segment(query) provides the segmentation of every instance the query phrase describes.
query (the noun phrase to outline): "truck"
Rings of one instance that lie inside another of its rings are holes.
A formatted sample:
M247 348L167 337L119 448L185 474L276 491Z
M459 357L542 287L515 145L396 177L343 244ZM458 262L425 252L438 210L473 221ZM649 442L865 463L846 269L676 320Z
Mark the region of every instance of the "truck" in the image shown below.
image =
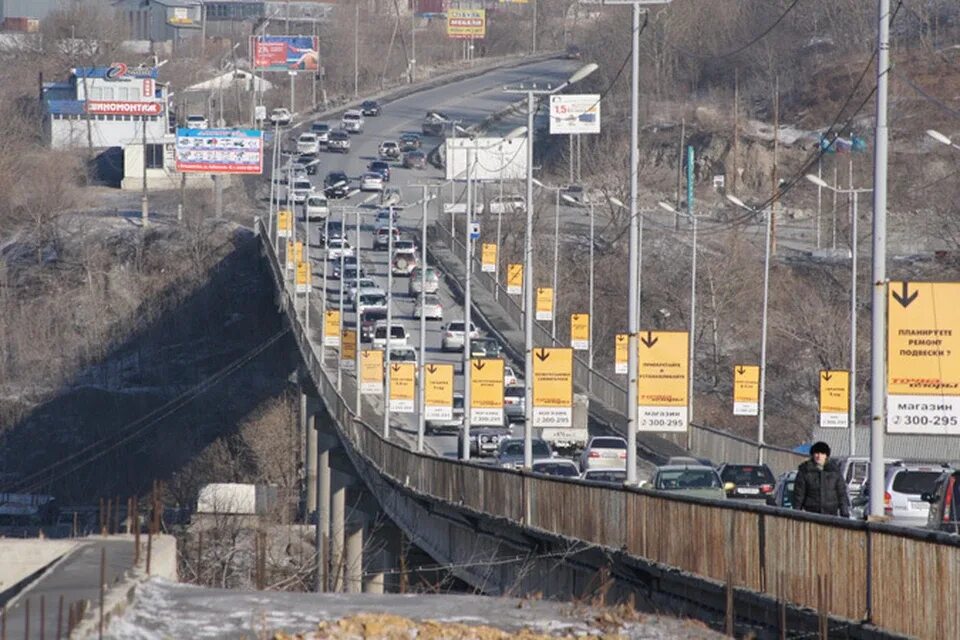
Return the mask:
M589 395L575 393L573 400L572 427L539 427L539 437L548 442L555 451L561 452L565 455L575 455L582 451L589 438L588 420L589 408Z

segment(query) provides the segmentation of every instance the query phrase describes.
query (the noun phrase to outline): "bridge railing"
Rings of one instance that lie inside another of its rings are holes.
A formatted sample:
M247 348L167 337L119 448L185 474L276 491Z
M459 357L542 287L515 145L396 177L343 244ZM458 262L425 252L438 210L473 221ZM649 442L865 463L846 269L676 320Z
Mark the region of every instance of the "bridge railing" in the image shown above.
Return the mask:
M786 601L794 605L826 610L830 615L854 621L867 621L887 632L927 638L960 638L960 537L736 503L667 496L640 488L591 484L443 458L410 450L400 442L384 439L380 431L358 418L338 390L302 325L296 303L261 220L257 221L257 231L298 349L345 446L396 487L444 503L581 543L608 548L615 561L617 552Z

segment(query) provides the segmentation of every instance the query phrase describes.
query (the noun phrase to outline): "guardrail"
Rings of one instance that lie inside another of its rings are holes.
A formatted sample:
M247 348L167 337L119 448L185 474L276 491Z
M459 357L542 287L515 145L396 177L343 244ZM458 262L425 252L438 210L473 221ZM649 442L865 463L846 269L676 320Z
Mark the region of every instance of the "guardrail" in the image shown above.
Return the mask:
M647 561L813 609L823 609L836 618L872 624L886 632L928 638L960 638L960 537L749 505L668 496L627 486L602 486L464 462L416 452L382 437L379 431L358 418L332 381L301 323L294 300L261 219L255 225L300 353L345 446L398 488L466 510L508 520L517 525L602 546Z
M691 425L690 449L695 455L717 461L740 462L752 462L758 460L759 443L712 428L699 425ZM573 379L576 386L591 395L591 402L598 402L609 410L626 417L627 411L627 388L605 375L590 368L586 360L575 352ZM523 328L523 309L490 272L483 272L479 258L474 255L471 271L472 282L493 294L500 307L510 318L518 330ZM776 474L795 469L806 457L780 447L764 445L764 460ZM459 235L452 232L438 220L432 224L431 239L439 241L457 256L465 256L465 248ZM559 340L555 340L546 326L534 321L534 342L539 345L568 346ZM684 447L687 443L665 434L666 438Z

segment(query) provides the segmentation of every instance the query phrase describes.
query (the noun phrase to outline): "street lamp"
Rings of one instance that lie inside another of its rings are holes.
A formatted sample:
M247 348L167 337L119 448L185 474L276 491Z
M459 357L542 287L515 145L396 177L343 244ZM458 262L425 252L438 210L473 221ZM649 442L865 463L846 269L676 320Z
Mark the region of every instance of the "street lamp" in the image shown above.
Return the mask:
M734 195L728 194L725 196L733 205L758 215L766 215L765 234L764 269L763 286L761 331L761 345L758 414L758 463L763 463L764 453L765 388L768 311L768 301L771 246L772 216L770 210L760 211L747 205Z
M560 204L561 197L570 200L565 194L562 194L562 188L548 185L534 178L533 182L542 188L554 191L556 195L554 229L553 240L554 238L553 259L552 286L554 301L554 309L552 309L551 334L552 339L556 344L557 306L557 302L559 298L558 289L559 249Z
M527 154L526 199L526 222L524 246L524 324L525 346L524 375L525 398L524 461L524 467L528 469L532 467L532 416L533 394L532 388L534 315L533 284L533 194L534 130L535 98L555 93L585 78L598 68L598 64L590 63L580 68L564 82L554 88L549 82L545 88L538 87L535 83L528 87L523 85L503 87L505 93L525 94L527 98L527 133L528 139Z

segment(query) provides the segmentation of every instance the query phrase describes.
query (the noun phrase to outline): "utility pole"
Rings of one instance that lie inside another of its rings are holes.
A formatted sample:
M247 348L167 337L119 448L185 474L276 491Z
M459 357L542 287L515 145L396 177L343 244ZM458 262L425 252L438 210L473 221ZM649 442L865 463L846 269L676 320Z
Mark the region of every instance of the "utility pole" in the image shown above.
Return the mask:
M358 1L355 7L354 42L354 95L355 97L359 95L359 29L360 5Z
M676 193L675 202L674 225L674 230L679 231L680 212L682 209L681 192L682 188L683 160L685 147L685 118L681 118L681 126L679 143L678 148L678 160L676 176Z
M775 80L774 101L774 147L772 173L772 194L770 211L771 219L771 252L776 255L776 214L779 188L778 179L779 128L779 77L777 76Z
M427 329L426 316L424 307L426 282L427 258L428 185L420 185L422 190L421 253L420 280L421 311L420 315L419 388L417 451L422 453L424 445L425 426L425 389L426 373L425 369L426 349L426 335ZM467 409L465 404L465 415Z
M472 381L471 335L472 315L471 283L472 279L472 248L473 242L472 235L473 199L472 189L473 157L471 153L472 148L468 146L466 150L466 187L465 240L465 275L464 334L463 348L464 408L463 428L461 435L461 459L470 460L470 448L469 435L471 424L472 391L471 387Z
M142 132L142 148L143 152L142 173L142 186L141 209L142 228L145 229L149 226L149 209L148 198L147 175L147 164L148 160L146 127L147 127L147 115L141 116Z
M537 0L531 0L532 10L532 54L536 55L537 49L537 10L538 12Z
M393 219L394 213L392 203L389 207L388 238L387 273L387 316L386 320L384 365L385 369L385 385L384 394L385 404L384 408L383 439L390 440L390 422L391 414L390 405L391 363L390 342L392 334L392 323L393 319L392 310L392 298L393 276L392 260L394 245L394 223ZM376 331L374 328L374 339Z

